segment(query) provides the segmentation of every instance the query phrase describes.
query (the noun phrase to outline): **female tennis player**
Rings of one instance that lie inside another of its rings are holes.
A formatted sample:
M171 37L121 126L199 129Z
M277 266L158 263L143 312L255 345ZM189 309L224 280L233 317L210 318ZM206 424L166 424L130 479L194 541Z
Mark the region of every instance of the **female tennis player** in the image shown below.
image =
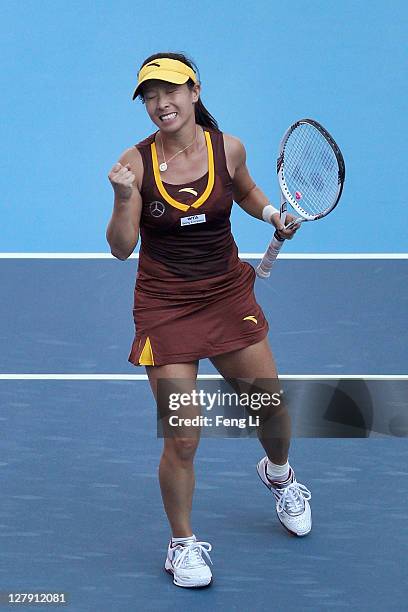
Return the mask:
M298 228L285 229L276 210L253 181L247 169L245 148L238 138L223 133L200 99L200 82L195 64L182 54L160 53L149 57L142 64L133 98L140 97L157 130L142 141L126 150L108 174L114 193L113 213L107 229L107 238L113 255L123 261L133 252L141 234L141 242L133 312L136 332L129 358L132 364L145 367L159 409L158 379L180 381L179 390L191 391L195 384L200 359L209 358L223 377L229 380L277 380L276 366L267 339L268 323L254 296L255 270L250 264L240 261L230 226L230 213L234 201L249 215L272 224L284 239L291 239ZM159 470L159 478L163 502L172 532L164 568L172 574L174 583L182 587L202 587L211 583L212 575L209 565L211 544L196 539L190 521L194 484L193 461L201 433L198 427L187 433L165 435ZM278 518L286 529L297 536L307 535L311 528L310 491L297 481L288 460L290 440L290 418L282 402L267 418L263 418L256 432L267 455L257 464L258 475L274 496ZM188 415L198 414L197 408L190 405Z

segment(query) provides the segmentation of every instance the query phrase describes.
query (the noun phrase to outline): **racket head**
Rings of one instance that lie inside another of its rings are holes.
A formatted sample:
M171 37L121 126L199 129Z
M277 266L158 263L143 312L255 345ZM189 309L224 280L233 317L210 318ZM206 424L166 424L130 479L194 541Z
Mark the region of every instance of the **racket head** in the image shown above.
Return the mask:
M345 168L344 159L339 147L326 129L316 121L311 119L302 119L290 126L282 138L277 163L278 180L283 197L302 218L309 221L324 217L335 208L341 196L345 177Z

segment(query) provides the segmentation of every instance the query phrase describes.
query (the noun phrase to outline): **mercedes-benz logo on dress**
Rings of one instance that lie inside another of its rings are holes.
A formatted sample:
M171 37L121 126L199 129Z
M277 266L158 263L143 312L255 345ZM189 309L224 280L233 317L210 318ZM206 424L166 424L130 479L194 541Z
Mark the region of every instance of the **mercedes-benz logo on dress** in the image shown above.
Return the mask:
M150 214L154 217L160 217L164 214L165 210L165 206L162 202L158 201L154 201L150 203Z

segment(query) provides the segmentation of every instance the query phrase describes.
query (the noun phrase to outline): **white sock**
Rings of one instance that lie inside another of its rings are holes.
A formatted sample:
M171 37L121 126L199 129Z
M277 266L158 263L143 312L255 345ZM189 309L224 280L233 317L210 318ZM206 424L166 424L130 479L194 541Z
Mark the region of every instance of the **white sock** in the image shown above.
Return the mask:
M290 466L288 461L283 465L279 465L275 464L268 459L267 464L267 475L272 481L283 482L288 479L289 475L289 470Z
M184 544L189 544L196 541L196 536L193 534L192 536L176 538L173 537L171 538L172 546L179 544L186 545Z

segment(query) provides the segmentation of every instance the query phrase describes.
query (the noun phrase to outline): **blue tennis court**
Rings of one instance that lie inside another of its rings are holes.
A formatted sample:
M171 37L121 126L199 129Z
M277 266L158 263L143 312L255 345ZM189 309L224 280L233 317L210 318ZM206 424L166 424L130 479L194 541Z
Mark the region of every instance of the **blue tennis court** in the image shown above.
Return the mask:
M156 437L156 410L143 371L127 364L125 358L132 334L131 301L136 261L119 262L111 259L2 258L1 282L10 288L1 309L2 377L0 384L3 437L1 458L3 503L1 508L2 584L12 590L67 592L72 610L168 609L169 601L175 605L240 609L245 601L251 609L264 610L271 600L264 578L270 581L277 609L294 609L300 597L305 611L345 608L374 610L389 606L403 610L404 559L399 552L406 544L406 511L394 501L407 495L406 429L398 434L376 425L363 434L333 430L328 439L303 430L292 441L291 458L313 493L314 531L304 540L294 540L279 527L270 500L258 481L254 468L260 453L256 439L202 439L196 461L197 484L193 517L200 538L214 542L214 586L200 593L179 592L163 570L163 546L168 536L156 475L161 443ZM257 296L272 321L275 301L290 311L296 296L290 289L280 292L280 280L292 276L313 279L324 287L318 330L311 330L307 316L316 306L317 290L312 281L301 286L305 318L294 325L293 319L272 340L281 374L322 374L334 379L357 373L363 377L388 375L373 398L377 424L392 416L392 401L399 417L406 416L407 331L404 322L407 295L401 294L400 304L383 304L381 288L391 294L408 288L406 259L282 259L274 270L276 285L257 280ZM345 304L336 286L342 278L349 297ZM208 361L202 361L199 375L215 374ZM319 350L310 351L310 334L319 339ZM387 321L392 317L394 333L389 337ZM389 346L379 361L377 347Z
M408 358L406 315L408 302L407 285L408 277L407 260L404 256L342 259L338 255L323 259L296 258L287 259L284 254L276 265L271 280L256 282L256 294L270 321L270 337L281 374L320 374L405 375ZM0 361L2 373L81 373L144 374L144 367L137 368L126 362L134 332L132 309L137 260L131 259L124 262L94 254L78 258L52 256L16 258L6 257L1 260L0 283L11 288L3 295L0 309L2 320ZM287 314L279 329L273 325L279 308ZM216 372L208 360L201 362L202 374ZM252 257L245 260L255 265L260 261ZM287 283L288 278L296 278L296 283Z
M265 610L270 606L271 592L277 609L295 609L301 598L303 610L351 609L355 610L404 609L406 514L403 502L407 494L407 447L405 439L294 439L292 457L303 479L313 492L314 530L307 538L295 540L279 527L270 499L259 482L254 468L260 454L255 440L202 440L196 461L197 485L193 517L199 537L213 542L214 584L209 590L191 593L175 587L162 568L168 535L155 472L161 445L154 437L155 414L148 396L147 383L133 382L2 381L1 385L3 441L2 445L1 582L4 588L67 592L71 607L74 611L167 610L171 604L202 610L214 608Z

